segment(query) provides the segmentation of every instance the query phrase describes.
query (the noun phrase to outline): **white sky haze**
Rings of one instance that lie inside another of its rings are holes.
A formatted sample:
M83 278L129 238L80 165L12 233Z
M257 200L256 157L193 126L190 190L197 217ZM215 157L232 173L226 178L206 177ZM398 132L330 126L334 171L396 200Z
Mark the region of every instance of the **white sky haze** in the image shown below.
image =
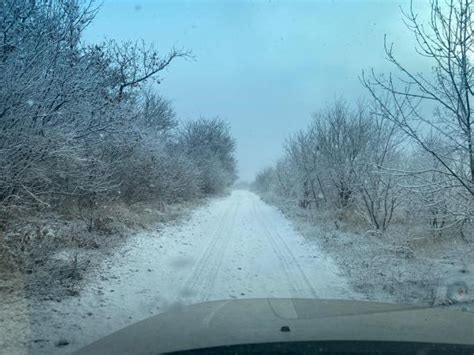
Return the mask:
M311 114L341 96L351 103L367 96L359 80L362 69L372 69L387 72L392 69L384 60L383 43L385 34L395 42L395 51L414 68L422 67L421 60L409 54L414 53L414 42L402 22L400 7L408 8L408 1L213 1L105 0L97 17L86 33L86 42L98 42L105 39L128 40L146 40L165 53L173 46L192 51L194 59L175 61L163 75L163 82L156 88L160 94L173 102L178 117L182 120L218 116L231 124L232 131L237 140L237 155L241 179L251 181L258 170L273 163L281 154L285 137L305 127L311 119ZM420 12L426 10L424 3L415 3Z

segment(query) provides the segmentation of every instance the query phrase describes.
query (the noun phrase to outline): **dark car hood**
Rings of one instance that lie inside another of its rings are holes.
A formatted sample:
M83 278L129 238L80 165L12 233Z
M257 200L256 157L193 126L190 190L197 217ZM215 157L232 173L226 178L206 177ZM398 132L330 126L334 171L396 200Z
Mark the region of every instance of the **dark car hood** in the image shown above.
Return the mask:
M188 306L178 311L164 313L133 324L82 349L76 354L98 354L161 353L230 345L301 341L375 341L441 343L474 345L474 313L438 308L418 308L413 306L355 301L299 299L242 299L210 302ZM289 331L282 331L282 327L288 327Z

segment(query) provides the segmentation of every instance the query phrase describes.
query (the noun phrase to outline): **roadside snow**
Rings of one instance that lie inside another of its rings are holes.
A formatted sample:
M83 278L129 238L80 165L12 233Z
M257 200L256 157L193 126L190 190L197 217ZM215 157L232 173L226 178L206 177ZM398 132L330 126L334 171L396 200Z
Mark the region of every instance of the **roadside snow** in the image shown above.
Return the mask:
M322 253L316 243L307 241L300 235L277 209L261 201L259 197L250 192L237 190L227 197L216 199L207 206L197 209L188 220L178 225L168 226L158 232L134 235L121 252L108 258L103 265L103 269L90 276L85 288L78 297L68 298L60 302L48 301L30 305L30 338L25 344L31 352L48 354L70 352L141 319L188 304L213 300L235 298L280 297L336 298L347 299L363 297L352 292L333 260Z
M422 225L418 226L395 222L383 235L366 230L367 226L359 225L353 221L336 218L333 211L301 209L293 202L271 194L263 196L264 200L280 209L285 217L292 221L299 231L307 240L318 244L324 252L332 256L354 290L364 295L366 299L373 301L412 304L423 306L448 306L452 309L468 309L474 312L474 265L472 257L474 253L472 242L461 239L458 235L447 232L443 236L430 234Z

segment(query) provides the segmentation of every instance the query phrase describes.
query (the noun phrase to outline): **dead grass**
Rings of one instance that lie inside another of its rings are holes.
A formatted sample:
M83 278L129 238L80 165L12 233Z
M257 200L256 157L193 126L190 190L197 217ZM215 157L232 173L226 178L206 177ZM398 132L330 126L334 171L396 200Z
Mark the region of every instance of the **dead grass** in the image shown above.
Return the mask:
M207 201L203 200L173 205L167 205L157 202L139 203L129 206L121 202L116 202L97 206L86 219L73 203L63 212L38 212L13 217L5 224L0 232L0 279L2 283L0 290L0 296L14 292L20 289L24 290L26 298L37 297L50 300L59 300L64 297L77 295L81 290L86 273L100 269L101 261L107 256L117 251L132 234L145 230L156 230L161 228L163 224L179 220L192 208Z
M473 298L474 286L474 242L462 239L458 229L443 230L442 233L436 233L418 223L398 216L388 230L384 233L372 230L361 217L350 211L311 210L298 208L292 201L283 200L273 196L263 196L264 200L278 207L294 224L297 229L307 238L315 241L334 258L348 278L354 289L371 300L432 305L445 303L450 285L461 282L466 284L468 289L467 298Z

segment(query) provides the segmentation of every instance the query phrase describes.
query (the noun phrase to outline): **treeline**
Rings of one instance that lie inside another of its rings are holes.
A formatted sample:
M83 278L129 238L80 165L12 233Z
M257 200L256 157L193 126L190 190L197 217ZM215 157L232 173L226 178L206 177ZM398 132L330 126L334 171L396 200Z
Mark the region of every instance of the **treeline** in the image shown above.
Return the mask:
M469 192L450 178L433 156L420 147L407 145L404 135L393 122L376 113L375 107L352 107L343 100L339 100L314 115L308 127L288 138L284 147L285 153L274 166L264 169L257 176L253 186L258 192L282 198L303 209L333 211L336 217L357 216L372 228L384 232L393 221L421 224L440 231L446 228L458 226L463 234L471 225L466 225L473 216L468 214ZM440 137L431 136L433 146L440 145Z
M274 167L265 169L257 175L254 185L259 192L274 194L292 200L300 207L306 209L331 209L335 211L355 211L376 229L385 230L393 218L403 199L403 192L398 184L399 172L406 167L406 159L400 147L400 136L394 126L362 107L352 108L341 99L315 115L307 128L290 137L285 144L285 154Z
M3 0L0 11L0 214L4 219L20 211L76 207L90 209L105 201L122 200L130 204L140 201L176 202L222 191L236 179L235 143L227 124L218 118L206 119L180 124L169 101L152 91L150 85L159 83L161 72L177 59L189 56L188 52L174 49L162 56L153 47L141 42L118 43L111 41L95 45L86 45L81 42L83 33L98 11L92 2L87 3L79 0Z
M404 12L406 24L414 34L418 45L417 53L433 62L428 74L410 70L395 55L394 45L386 41L385 46L388 61L394 66L397 75L362 74L361 80L371 97L368 104L353 107L341 100L316 113L308 127L287 140L285 147L285 155L272 167L265 169L258 175L254 184L258 191L285 198L304 209L327 209L340 212L339 216L348 214L360 216L374 229L384 232L395 220L429 227L440 233L445 229L456 230L465 238L474 236L474 122L473 118L474 69L472 65L473 41L472 1L452 0L440 6L436 0L432 2L430 21L424 24L412 7Z

